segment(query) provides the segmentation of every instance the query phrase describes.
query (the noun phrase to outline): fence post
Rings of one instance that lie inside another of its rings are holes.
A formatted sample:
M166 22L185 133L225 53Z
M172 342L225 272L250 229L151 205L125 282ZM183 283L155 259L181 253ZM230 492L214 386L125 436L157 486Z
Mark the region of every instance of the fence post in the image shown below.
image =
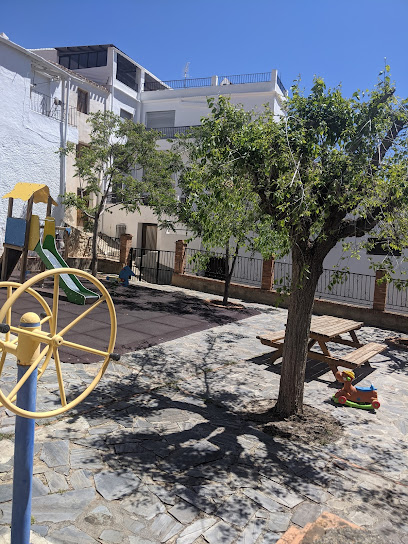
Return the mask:
M187 245L184 240L177 240L176 243L175 258L174 269L174 273L179 274L184 274L186 263L186 249Z
M159 278L160 260L160 250L158 250L157 255L156 272L156 284L160 283L159 282Z
M273 289L274 279L274 264L275 266L274 256L266 260L263 260L262 271L262 278L261 289L269 291Z
M130 234L121 234L120 237L120 261L121 265L126 266L128 262L129 258L129 253L131 248L132 240L133 236Z
M382 279L387 272L384 270L380 269L376 271L376 275L374 293L373 310L384 311L386 303L388 283L386 281L379 283L377 281Z

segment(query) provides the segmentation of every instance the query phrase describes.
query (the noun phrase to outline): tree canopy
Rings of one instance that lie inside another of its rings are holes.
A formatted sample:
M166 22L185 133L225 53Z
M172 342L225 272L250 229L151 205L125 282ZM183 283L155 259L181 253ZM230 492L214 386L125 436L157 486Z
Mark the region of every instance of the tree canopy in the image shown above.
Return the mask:
M124 120L111 111L90 114L88 120L91 126L90 142L81 147L75 158L75 176L79 177L80 194L70 193L62 195L64 204L69 208L74 207L83 213L93 231L92 272L96 274L97 252L97 238L100 216L116 207L132 212L139 211L141 205L148 203L156 212L160 221L163 215L174 211L174 181L172 176L180 167L180 160L178 155L172 152L157 149L158 132L147 130L143 125L134 123L130 120ZM67 148L67 152L74 152L73 146ZM108 199L109 195L114 195L114 199Z
M214 125L226 123L227 130L217 151L217 130L213 131L215 142L211 155L211 167L215 180L218 172L232 165L241 175L232 182L250 186L258 198L259 207L268 218L268 230L274 232L273 240L277 254L292 253L292 275L279 396L275 410L284 416L302 412L308 338L316 284L323 270L323 260L338 242L350 237L361 240L368 232L381 239L388 237L392 246L408 246L407 206L408 202L408 147L407 143L408 101L397 98L387 69L373 90L355 93L351 98L343 97L340 87L328 89L321 78L316 78L309 94L304 94L298 82L292 87L292 95L284 105L284 115L277 117L266 107L261 113L245 113L242 107L233 106L223 99L214 104L210 117ZM208 154L197 147L196 168L209 163ZM231 193L224 192L225 199Z
M247 251L255 251L257 239L256 231L263 218L259 205L260 201L242 167L242 163L235 160L234 153L241 144L235 142L233 138L242 136L246 126L251 120L251 113L234 107L225 97L220 96L216 105L214 98L207 101L212 115L201 119L201 125L179 140L176 148L186 159L185 165L179 176L178 184L184 196L178 207L178 219L189 228L194 237L200 237L204 253L196 253L197 266L202 267L206 266L212 253L218 248L225 251L223 276L225 283L223 304L227 303L230 283L240 249L245 247Z

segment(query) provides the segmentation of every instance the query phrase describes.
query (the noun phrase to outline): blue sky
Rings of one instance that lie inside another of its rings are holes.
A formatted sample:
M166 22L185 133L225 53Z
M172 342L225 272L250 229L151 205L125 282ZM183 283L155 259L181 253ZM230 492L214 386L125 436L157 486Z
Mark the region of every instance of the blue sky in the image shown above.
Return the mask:
M408 0L234 0L109 0L73 0L69 2L62 0L3 0L0 10L0 32L5 32L11 40L27 48L112 43L163 80L182 78L185 64L190 61L189 77L199 77L266 72L276 67L286 88L300 74L305 87L309 87L314 74L322 76L330 87L342 83L344 93L349 96L357 89L371 88L376 82L378 73L384 66L384 56L391 67L391 74L397 85L397 95L408 97Z

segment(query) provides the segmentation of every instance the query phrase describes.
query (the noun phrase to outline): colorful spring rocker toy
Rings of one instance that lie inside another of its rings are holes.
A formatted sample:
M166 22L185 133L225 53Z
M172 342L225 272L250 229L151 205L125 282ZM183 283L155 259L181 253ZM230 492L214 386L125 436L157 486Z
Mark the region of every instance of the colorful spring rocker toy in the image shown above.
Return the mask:
M337 381L344 384L342 389L338 390L332 398L335 403L356 408L370 410L380 408L380 402L378 401L376 388L372 385L368 387L363 387L353 386L351 382L355 379L355 375L353 371L349 370L337 371L335 375Z

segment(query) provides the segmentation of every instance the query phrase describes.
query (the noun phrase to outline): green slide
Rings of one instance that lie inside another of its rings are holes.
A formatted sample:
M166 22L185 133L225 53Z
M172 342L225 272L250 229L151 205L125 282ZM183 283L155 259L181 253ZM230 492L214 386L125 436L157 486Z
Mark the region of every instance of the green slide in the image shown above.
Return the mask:
M59 278L59 284L66 294L69 302L81 305L95 302L99 297L99 295L85 288L75 275L71 274L61 274ZM55 238L49 234L45 236L43 246L39 240L34 250L39 256L47 269L64 268L69 268L67 264L58 252L55 243Z

